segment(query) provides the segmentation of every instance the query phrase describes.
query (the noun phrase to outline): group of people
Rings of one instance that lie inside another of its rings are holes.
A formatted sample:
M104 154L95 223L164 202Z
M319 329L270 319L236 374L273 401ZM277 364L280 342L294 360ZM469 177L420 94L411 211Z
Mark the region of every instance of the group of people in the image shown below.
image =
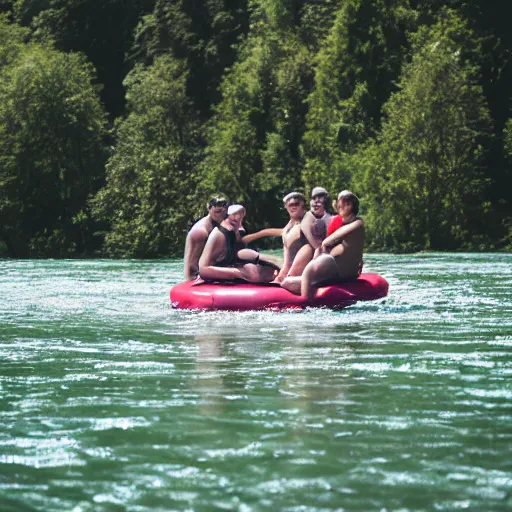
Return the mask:
M331 213L329 193L322 187L316 187L311 192L310 209L306 212L306 198L301 192L291 192L282 199L289 216L289 221L284 228L269 228L247 235L242 225L247 210L240 204L229 205L224 197L213 197L208 204L208 214L192 226L186 240L184 262L185 280L228 281L239 279L254 283L275 283L308 300L313 299L317 286L356 279L361 272L364 241L364 222L359 216L359 198L348 190L341 191L332 205L336 213ZM247 247L249 243L266 236L282 236L284 261L281 267L273 259Z

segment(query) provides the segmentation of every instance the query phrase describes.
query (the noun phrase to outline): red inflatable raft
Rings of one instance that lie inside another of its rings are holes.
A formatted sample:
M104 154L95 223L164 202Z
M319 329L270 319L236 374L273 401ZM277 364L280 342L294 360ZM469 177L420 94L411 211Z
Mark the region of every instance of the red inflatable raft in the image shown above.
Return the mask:
M261 310L301 309L307 307L325 307L335 309L340 309L361 300L372 300L385 297L388 291L388 284L386 280L377 274L363 274L355 281L330 285L318 288L314 299L308 302L277 285L267 285L244 283L204 283L184 282L173 287L170 292L171 307L178 309L211 310L230 310L234 311Z

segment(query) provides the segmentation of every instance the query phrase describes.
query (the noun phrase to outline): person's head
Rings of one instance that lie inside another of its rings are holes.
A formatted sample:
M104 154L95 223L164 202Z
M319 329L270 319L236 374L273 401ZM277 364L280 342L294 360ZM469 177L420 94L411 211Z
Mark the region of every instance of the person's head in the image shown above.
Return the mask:
M303 218L305 211L306 198L302 193L298 192L292 192L283 197L283 202L286 209L291 218Z
M350 191L344 190L338 194L338 198L336 202L336 209L341 216L346 216L352 214L357 215L359 211L359 200L357 196Z
M245 216L246 212L245 208L239 204L233 204L228 207L227 212L227 216L226 221L233 229L237 230L241 228L243 220Z
M311 199L310 204L312 213L316 215L323 215L330 207L330 198L328 193L326 189L322 187L314 187L311 193Z
M208 206L208 211L211 218L215 221L219 223L226 217L227 207L228 209L228 203L227 199L222 196L215 196L210 199Z

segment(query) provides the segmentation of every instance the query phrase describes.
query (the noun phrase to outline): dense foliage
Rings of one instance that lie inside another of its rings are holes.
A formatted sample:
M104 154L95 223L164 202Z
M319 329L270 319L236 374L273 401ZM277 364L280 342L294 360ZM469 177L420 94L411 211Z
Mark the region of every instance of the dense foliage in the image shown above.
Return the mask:
M388 251L512 249L512 120L510 92L512 88L512 36L507 23L512 7L497 0L103 0L7 0L0 2L0 256L29 257L104 255L115 257L156 257L180 254L191 219L202 215L208 194L220 192L247 205L249 228L284 225L281 197L293 188L308 192L315 184L328 188L333 195L345 187L359 194L367 225L369 247Z
M168 55L164 55L156 58L152 66L137 65L126 80L129 115L116 126L117 144L107 166L107 184L92 201L94 215L110 227L105 236L105 248L112 256L129 257L140 257L148 255L166 255L176 249L175 241L182 238L181 228L189 214L191 191L199 185L195 169L198 159L198 125L185 90L187 74L184 64Z
M3 252L15 257L37 256L42 254L50 256L65 256L82 252L91 245L91 223L84 209L91 194L95 193L102 182L107 155L105 150L106 116L99 99L98 87L93 85L93 68L81 54L57 52L50 47L32 43L21 44L27 32L15 26L9 26L0 20L0 59L2 63L0 70L0 240Z
M491 120L482 89L478 82L478 69L471 62L471 34L460 19L447 11L439 23L431 27L423 27L415 34L412 61L404 66L398 92L393 93L384 107L384 120L378 137L353 157L353 182L361 187L363 197L367 198L371 243L378 248L394 248L406 250L456 248L472 249L490 244L485 222L491 206L486 199L491 180L486 176L484 155L491 136Z

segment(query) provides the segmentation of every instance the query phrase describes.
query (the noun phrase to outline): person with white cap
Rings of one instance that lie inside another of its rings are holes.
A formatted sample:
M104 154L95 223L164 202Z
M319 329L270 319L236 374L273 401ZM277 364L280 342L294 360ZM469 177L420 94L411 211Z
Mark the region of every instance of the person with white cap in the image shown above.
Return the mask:
M281 286L296 294L300 294L305 300L311 300L314 296L316 288L324 284L354 280L360 275L365 233L363 220L358 216L359 206L359 199L352 192L345 190L339 194L336 207L343 221L341 227L336 230L329 236L323 240L315 252L314 259L308 263L301 277L289 277L282 282Z
M314 252L321 244L326 235L328 225L332 215L328 210L330 206L330 200L328 192L324 187L314 187L311 193L310 210L304 216L300 224L300 229L308 243L302 246L297 253L289 270L286 276L300 276L309 262L313 258Z
M255 283L267 283L273 280L279 269L273 262L253 250L245 248L238 250L239 234L246 211L241 204L230 205L227 211L227 218L220 223L211 233L199 261L199 274L201 279L209 281L220 281L240 279Z
M221 223L226 216L228 201L222 196L213 196L207 204L208 214L195 223L189 231L186 238L184 257L184 274L186 282L196 279L199 274L199 260L205 246L208 238L213 229Z

